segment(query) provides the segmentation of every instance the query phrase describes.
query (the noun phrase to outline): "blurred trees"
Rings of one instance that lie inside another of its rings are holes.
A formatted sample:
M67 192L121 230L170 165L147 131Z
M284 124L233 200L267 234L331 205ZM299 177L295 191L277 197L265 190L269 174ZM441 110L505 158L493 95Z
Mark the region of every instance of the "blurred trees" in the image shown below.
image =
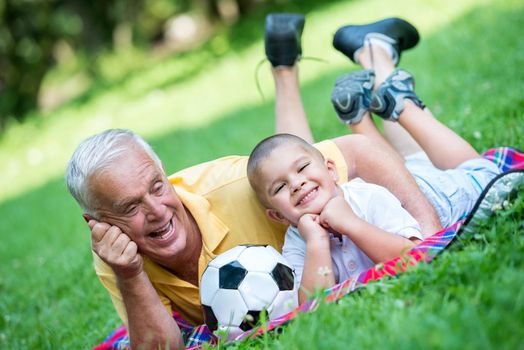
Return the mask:
M271 1L257 0L106 0L84 1L80 0L0 0L0 131L8 118L23 119L28 112L36 108L39 90L45 75L55 62L55 53L57 46L65 44L77 52L81 52L92 58L102 49L110 49L120 45L133 45L146 46L163 38L167 21L177 14L192 13L212 25L218 23L232 23L259 3Z

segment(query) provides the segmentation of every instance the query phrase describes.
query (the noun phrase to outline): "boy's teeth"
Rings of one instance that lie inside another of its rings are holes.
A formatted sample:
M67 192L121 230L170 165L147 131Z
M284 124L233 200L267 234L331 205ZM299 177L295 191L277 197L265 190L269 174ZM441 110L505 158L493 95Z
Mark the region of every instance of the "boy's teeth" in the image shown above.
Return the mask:
M300 201L300 205L302 203L310 197L316 190L316 189L311 191Z

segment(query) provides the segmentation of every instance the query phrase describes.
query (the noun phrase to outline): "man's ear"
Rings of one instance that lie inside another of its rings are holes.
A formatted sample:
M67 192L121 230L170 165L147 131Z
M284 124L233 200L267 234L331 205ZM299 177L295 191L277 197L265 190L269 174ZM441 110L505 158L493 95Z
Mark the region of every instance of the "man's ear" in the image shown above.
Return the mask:
M266 209L266 215L272 220L285 225L289 225L290 223L287 219L282 216L281 213L273 209Z
M336 163L332 160L331 159L327 159L326 162L326 166L331 176L335 182L337 182L339 181L339 177L338 172L336 167Z
M83 214L82 215L82 216L87 223L91 220L95 220L94 219L91 215L85 213Z

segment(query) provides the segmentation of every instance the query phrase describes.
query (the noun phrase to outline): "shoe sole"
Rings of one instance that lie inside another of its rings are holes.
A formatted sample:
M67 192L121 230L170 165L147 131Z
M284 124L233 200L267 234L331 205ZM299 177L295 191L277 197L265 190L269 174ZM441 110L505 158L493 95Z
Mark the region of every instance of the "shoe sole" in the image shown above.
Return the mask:
M349 25L339 28L335 34L333 40L333 45L336 49L344 54L354 62L354 55L355 51L363 46L366 35L373 33L378 33L386 36L392 39L396 42L395 49L397 49L399 57L401 52L415 46L418 42L420 38L419 34L416 28L408 22L399 18L388 18L383 20L369 24L363 25Z

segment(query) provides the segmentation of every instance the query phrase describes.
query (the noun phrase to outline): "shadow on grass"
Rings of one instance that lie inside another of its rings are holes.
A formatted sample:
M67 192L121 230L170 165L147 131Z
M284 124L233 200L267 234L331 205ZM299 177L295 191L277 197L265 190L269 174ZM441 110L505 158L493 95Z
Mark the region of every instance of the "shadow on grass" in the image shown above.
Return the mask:
M117 320L108 300L92 302L90 292L100 297L104 293L91 271L88 230L80 216L80 210L67 192L60 177L36 190L0 204L2 241L0 251L2 271L0 278L0 292L17 293L14 298L5 299L0 303L2 314L19 315L21 303L26 306L39 302L41 307L35 309L38 314L18 317L19 321L8 324L1 318L0 328L7 333L7 339L33 334L26 343L45 348L71 348L99 342L117 323L99 323L105 319ZM511 145L524 149L524 116L524 78L520 71L524 64L524 43L517 28L523 28L524 6L516 7L511 11L501 11L489 7L477 9L430 37L424 38L419 48L403 57L403 64L416 74L420 94L430 106L437 106L437 116L480 149L501 145ZM206 126L194 129L176 130L166 136L149 140L164 161L167 173L222 156L233 154L247 154L258 140L273 132L273 100L263 104L233 111ZM336 119L329 102L329 96L334 79L342 71L335 70L301 87L306 109L318 140L345 134L345 129ZM66 296L58 304L54 298L60 286L49 287L43 300L24 293L29 289L45 288L46 279L52 281L56 278L74 282L80 278L87 294ZM67 327L81 327L82 320L94 318L99 321L89 333L75 332ZM38 322L48 322L53 325L43 334L35 334L31 328L35 321L27 322L26 318L36 318ZM70 316L81 297L88 298L87 307L82 308L83 316ZM52 269L46 269L42 261L55 261ZM484 136L480 139L473 136L479 129ZM36 274L40 276L38 285L32 284ZM72 264L76 268L68 269L65 264ZM69 317L78 320L67 323ZM82 251L76 256L71 251ZM63 320L61 327L56 320Z

